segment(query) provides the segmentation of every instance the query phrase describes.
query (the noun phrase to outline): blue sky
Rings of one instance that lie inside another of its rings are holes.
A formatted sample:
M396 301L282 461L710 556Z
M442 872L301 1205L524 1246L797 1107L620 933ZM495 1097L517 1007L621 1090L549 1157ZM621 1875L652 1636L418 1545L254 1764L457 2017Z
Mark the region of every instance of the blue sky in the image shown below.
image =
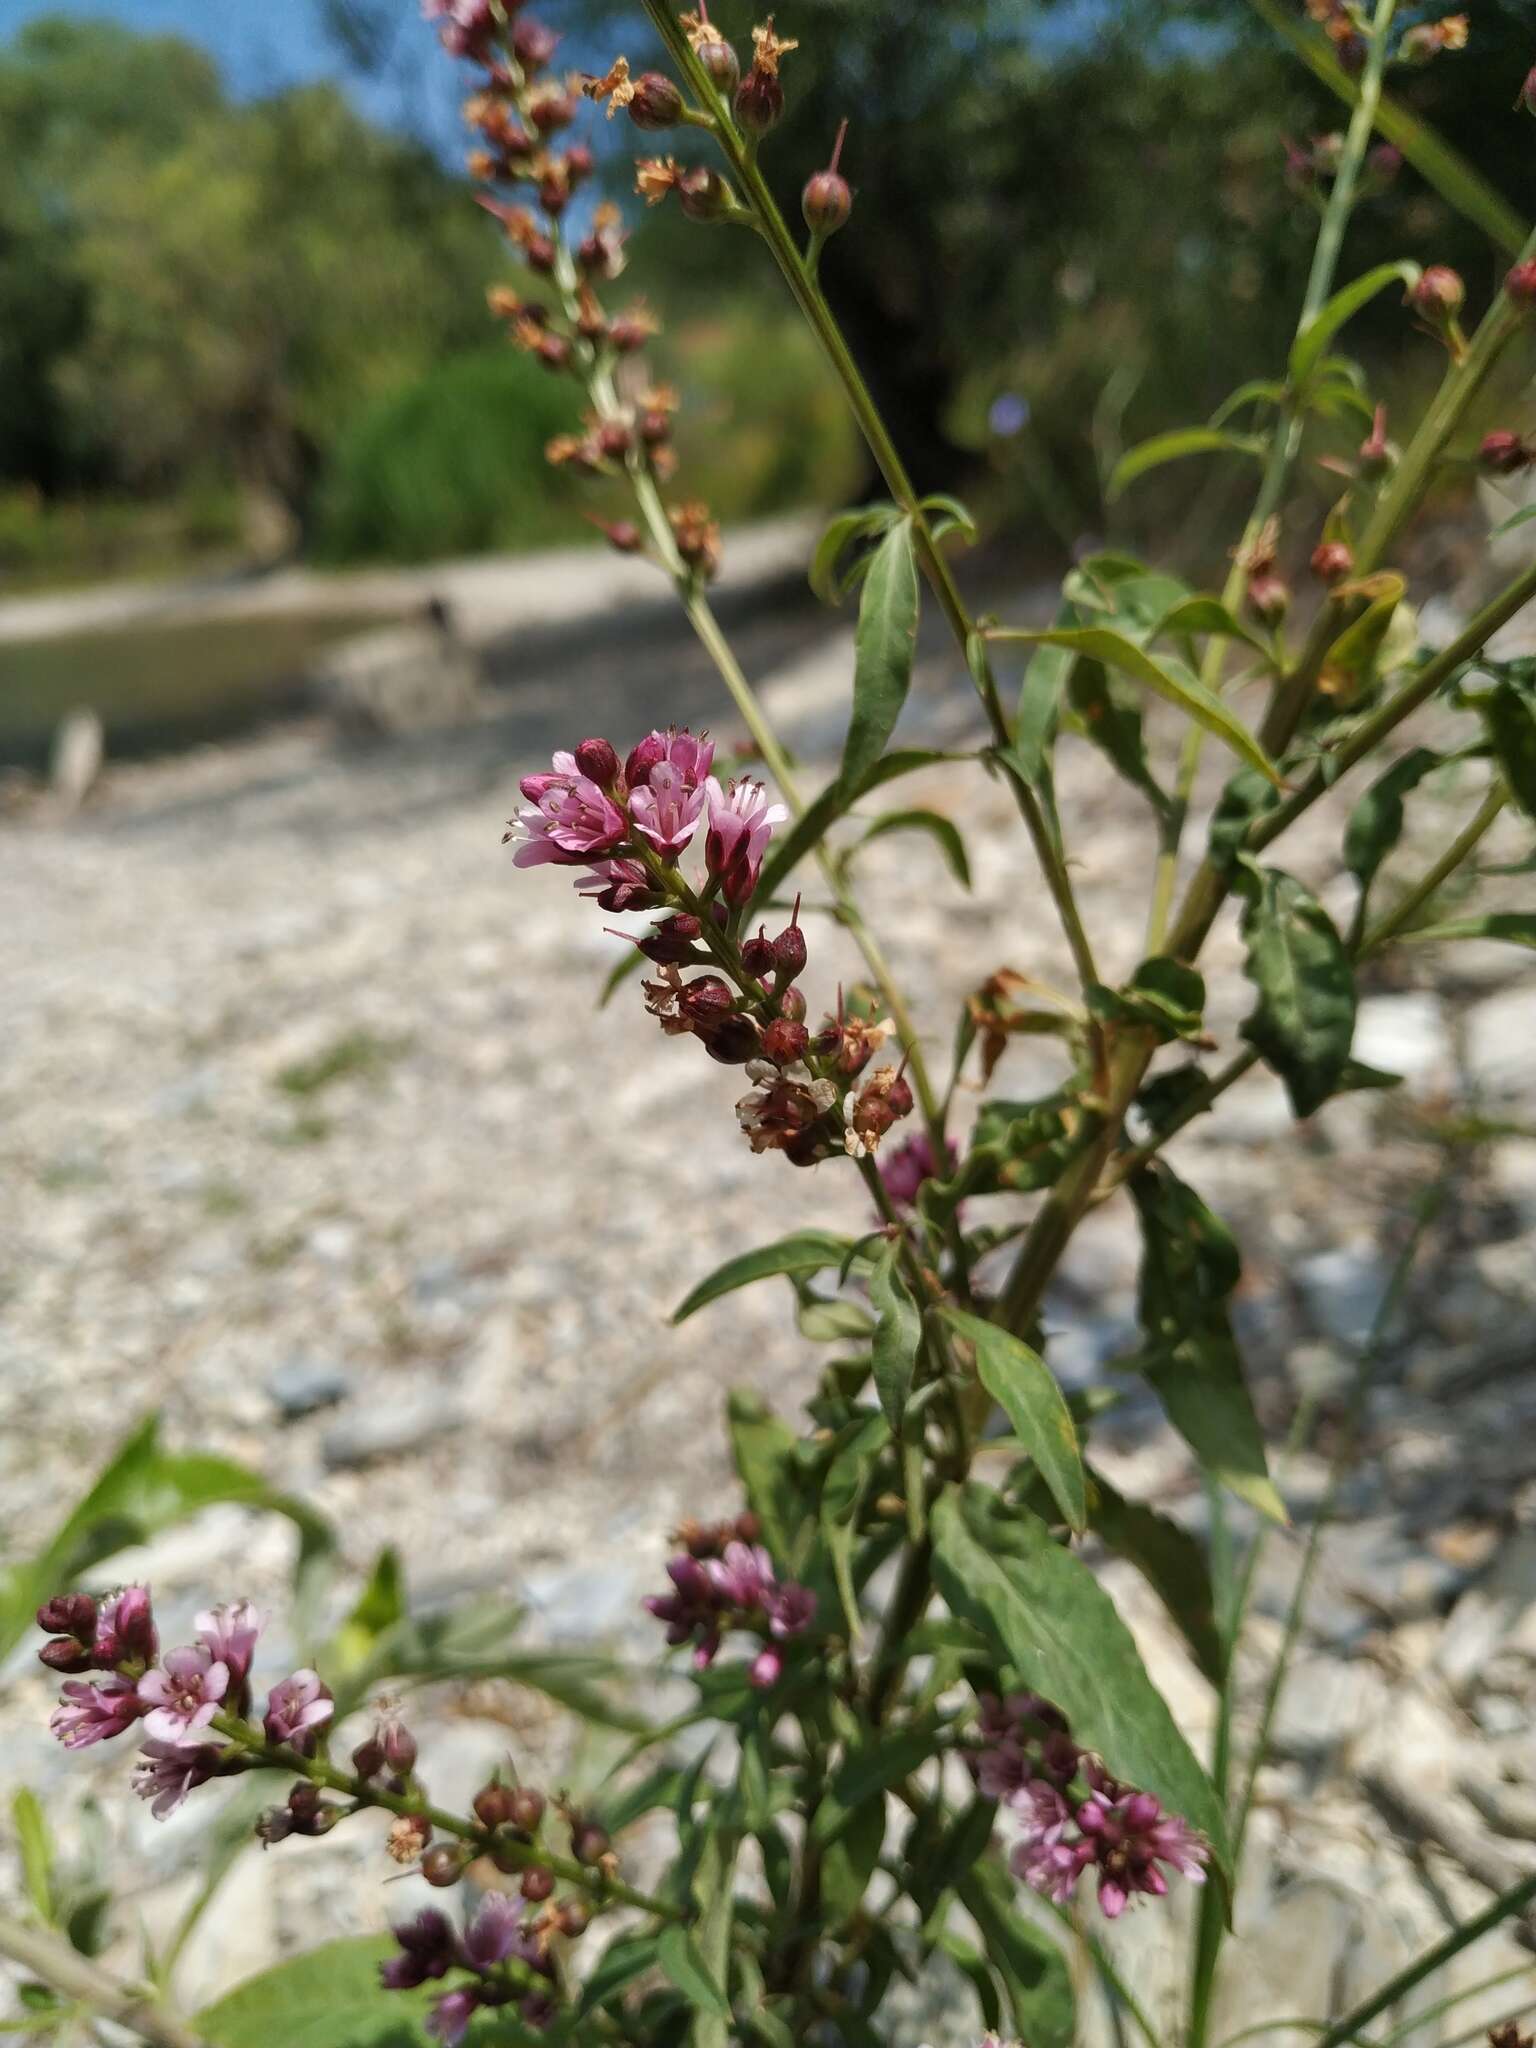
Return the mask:
M85 0L85 4L70 4L70 0L0 0L0 42L6 41L26 22L43 14L107 18L141 30L177 33L208 48L218 59L232 89L242 95L258 95L300 80L336 76L341 67L322 30L316 0ZM397 64L387 80L357 84L354 95L373 116L445 138L454 128L450 113L459 81L452 77L453 67L435 60L430 31L415 18L416 8L403 0L401 33L407 52L423 61Z

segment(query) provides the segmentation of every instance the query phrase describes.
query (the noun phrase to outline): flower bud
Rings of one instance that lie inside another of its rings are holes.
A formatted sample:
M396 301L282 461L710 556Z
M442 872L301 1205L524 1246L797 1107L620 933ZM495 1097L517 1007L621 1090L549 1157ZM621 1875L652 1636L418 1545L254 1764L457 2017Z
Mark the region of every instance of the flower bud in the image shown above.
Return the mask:
M734 103L736 117L741 126L752 135L764 136L777 126L785 110L785 93L777 76L754 64L737 90Z
M254 1834L264 1847L270 1847L286 1839L297 1831L293 1816L286 1807L271 1807L263 1810L254 1825Z
M629 454L633 438L630 430L624 422L616 420L607 420L602 423L597 432L596 438L598 447L604 457L610 460L622 461Z
M717 37L695 45L695 53L717 89L728 100L736 90L741 80L741 66L737 51L727 42Z
M601 528L613 549L622 554L633 554L642 551L644 538L638 526L633 522L625 520L602 523Z
M761 928L758 935L745 941L741 948L742 965L747 974L758 980L764 980L774 973L777 961L776 951L773 943L767 939Z
M538 274L549 275L555 269L556 255L554 244L546 235L535 234L524 243L521 251L525 264Z
M541 1825L545 1809L544 1795L534 1789L523 1785L512 1789L509 1814L511 1824L529 1835L536 1833Z
M807 948L804 935L797 923L793 923L773 940L777 975L786 983L794 981L803 973L807 963Z
M657 409L648 409L640 414L637 421L637 429L640 439L646 447L653 448L663 445L670 440L672 431L671 418L667 412Z
M581 773L604 789L611 788L618 779L621 766L616 752L606 738L585 738L574 750L574 757Z
M703 927L697 918L687 914L680 914L665 920L637 943L645 957L659 964L683 965L707 958L696 946Z
M804 1168L813 1166L832 1156L835 1148L825 1130L819 1126L812 1126L791 1136L781 1147L783 1155L792 1165Z
M531 102L528 109L528 117L540 134L547 136L569 125L577 113L577 102L569 95L559 92L543 93Z
M581 1900L569 1899L561 1905L557 1916L560 1930L570 1938L577 1938L584 1932L590 1921L590 1911Z
M684 174L678 182L676 189L680 207L687 217L706 224L721 220L735 208L735 195L727 181L711 169L701 167Z
M547 332L540 339L534 352L547 367L555 371L563 371L569 367L572 352L570 343L565 337Z
M1485 436L1479 449L1479 462L1487 473L1498 475L1514 474L1530 466L1533 459L1532 451L1518 434L1508 430L1496 430Z
M428 1849L421 1859L420 1872L429 1884L437 1888L449 1888L458 1883L464 1864L464 1857L461 1848L440 1843Z
M627 108L631 119L637 127L647 131L665 130L676 125L684 112L682 95L674 82L661 73L647 72L634 82L634 91Z
M572 1850L577 1862L589 1867L596 1866L611 1851L611 1840L606 1830L598 1822L578 1821L572 1831Z
M699 1035L706 1051L717 1063L728 1065L743 1065L756 1056L761 1046L757 1028L750 1018L735 1012L717 1023L699 1029Z
M763 1032L762 1047L763 1056L780 1066L789 1064L803 1057L808 1047L810 1034L804 1024L784 1018L779 1018L770 1023Z
M608 339L615 351L621 354L632 354L643 348L652 337L653 329L645 322L636 320L627 316L621 316L610 324Z
M713 1023L732 1011L733 997L727 984L718 976L706 975L684 985L679 992L677 1006L680 1013L695 1025Z
M558 34L531 17L521 16L512 27L511 45L514 56L526 73L541 69L550 62L560 39Z
M595 169L595 160L592 150L584 144L576 143L567 148L564 157L564 166L567 183L572 186L589 178Z
M1249 604L1257 615L1268 624L1277 624L1284 619L1291 601L1291 591L1283 578L1271 571L1250 575L1246 593Z
M1536 261L1527 261L1517 265L1508 272L1505 282L1505 289L1509 297L1522 308L1536 304Z
M556 1881L553 1873L539 1866L533 1866L523 1872L520 1889L525 1900L537 1904L548 1900L554 1892Z
M72 1637L62 1636L51 1637L38 1651L39 1661L49 1669L64 1675L78 1675L98 1667L91 1647Z
M473 1811L482 1826L491 1831L508 1823L511 1817L511 1789L493 1779L480 1789L473 1800Z
M854 196L846 180L835 170L827 169L813 175L805 185L802 196L802 210L808 228L819 238L831 235L845 226L851 214Z
M1325 540L1313 551L1310 561L1311 572L1326 584L1334 584L1350 573L1354 565L1353 552L1346 542L1336 540Z
M418 1752L416 1740L408 1728L397 1719L390 1717L382 1723L378 1732L386 1765L390 1771L402 1777L409 1776L416 1764Z
M1379 478L1393 466L1393 455L1386 438L1386 406L1378 406L1375 411L1372 431L1359 448L1357 460L1361 475L1368 478Z
M1409 292L1409 301L1424 319L1437 324L1456 316L1465 304L1465 287L1460 275L1446 266L1434 265L1426 268Z
M385 1758L382 1744L375 1735L365 1739L351 1752L351 1764L356 1775L365 1780L378 1776L384 1768Z
M84 1643L89 1643L95 1635L97 1612L95 1600L83 1593L56 1595L37 1609L35 1618L38 1628L50 1635L74 1637Z
M804 1021L807 1009L806 999L802 991L797 987L791 986L780 991L778 997L780 1014L793 1023L800 1023Z

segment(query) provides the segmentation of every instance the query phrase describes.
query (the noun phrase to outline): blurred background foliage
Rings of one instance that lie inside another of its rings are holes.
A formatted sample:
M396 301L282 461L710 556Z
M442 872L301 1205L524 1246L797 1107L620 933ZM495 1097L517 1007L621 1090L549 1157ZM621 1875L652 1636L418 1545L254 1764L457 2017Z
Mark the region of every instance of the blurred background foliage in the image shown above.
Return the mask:
M574 494L550 499L542 442L571 421L567 389L495 345L482 300L501 259L440 141L374 126L346 95L348 76L441 63L414 0L323 0L335 38L337 82L237 101L206 51L66 13L29 24L0 53L0 571L8 582L295 545L324 561L425 558L586 532ZM764 155L788 208L846 113L853 125L845 166L865 198L825 261L824 281L922 483L978 494L991 522L1060 546L1107 523L1098 480L1120 442L1206 415L1235 384L1279 366L1309 257L1312 211L1284 179L1284 145L1342 126L1342 109L1235 0L796 0L779 21L802 45L786 65L790 114ZM860 489L861 468L834 394L784 309L765 257L663 210L639 215L633 275L670 321L658 368L687 390L687 486L734 520ZM1479 0L1469 50L1393 78L1393 91L1437 125L1517 206L1527 193L1536 132L1510 105L1534 54L1526 0ZM1353 268L1403 254L1462 268L1477 301L1498 277L1495 255L1408 169L1358 216L1347 257ZM1224 532L1229 478L1191 465L1150 482L1129 515L1156 531ZM606 0L548 0L577 68L625 48L640 67L652 49L636 9ZM1436 353L1386 295L1352 337L1390 389L1405 395L1437 373ZM622 121L590 123L611 192L626 195L638 136ZM745 0L717 0L716 18L743 41L754 16Z

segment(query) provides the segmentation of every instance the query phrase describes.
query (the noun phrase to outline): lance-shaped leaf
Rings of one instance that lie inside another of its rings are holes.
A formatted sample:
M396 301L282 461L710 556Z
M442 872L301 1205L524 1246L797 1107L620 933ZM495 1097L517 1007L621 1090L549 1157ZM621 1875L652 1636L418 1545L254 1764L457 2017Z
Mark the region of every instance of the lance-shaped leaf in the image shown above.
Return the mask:
M865 579L857 628L853 708L838 780L843 788L855 787L883 753L894 730L910 686L915 653L919 606L919 585L911 520L903 519L888 530L873 557Z
M807 1275L842 1264L852 1249L849 1241L821 1231L805 1230L729 1260L695 1286L673 1314L673 1324L681 1323L706 1305L739 1288L776 1275Z
M754 1395L738 1389L728 1399L728 1421L733 1457L750 1508L760 1521L764 1543L781 1569L796 1569L814 1525L809 1521L793 1432Z
M919 808L885 813L870 826L859 843L863 845L894 832L919 830L933 838L955 878L968 890L971 886L971 872L964 842L959 831L952 821L933 811Z
M1405 798L1442 762L1443 756L1419 746L1391 765L1365 792L1350 815L1344 838L1344 863L1359 884L1361 916L1377 873L1400 841L1405 821Z
M674 1923L664 1930L657 1942L656 1957L661 1969L697 2013L728 2022L731 2010L724 1991L706 1961L699 1943L690 1931Z
M601 1010L606 1007L621 986L638 973L648 964L646 957L636 947L626 946L622 955L604 979L597 1001L597 1008Z
M1138 444L1123 455L1110 475L1106 495L1112 503L1131 483L1150 471L1167 463L1198 455L1226 453L1262 458L1266 444L1262 438L1211 426L1197 426L1160 433Z
M1015 1887L999 1861L982 1857L957 1886L957 1896L976 1924L989 1962L1003 1985L1012 2015L1012 2032L1035 2048L1071 2048L1077 2037L1076 2002L1072 1974L1064 1952L1048 1933L1018 1909Z
M975 1348L978 1379L1003 1409L1023 1449L1034 1461L1069 1527L1078 1533L1086 1526L1086 1491L1076 1429L1057 1381L1037 1353L1006 1329L957 1308L946 1307L940 1312L948 1326Z
M1403 933L1402 938L1417 941L1495 940L1536 949L1536 914L1518 913L1491 913L1486 915L1432 925Z
M1417 264L1406 261L1383 264L1357 278L1336 292L1300 331L1292 347L1288 366L1291 383L1298 391L1304 387L1335 336L1350 319L1383 290L1397 282L1410 289L1422 272Z
M1125 1499L1097 1469L1090 1467L1089 1525L1109 1549L1135 1566L1159 1597L1182 1634L1202 1672L1218 1687L1222 1684L1226 1657L1215 1617L1214 1596L1204 1550L1197 1539L1170 1518L1141 1503Z
M870 1297L878 1318L872 1343L874 1379L881 1405L893 1433L898 1433L912 1386L921 1331L920 1318L898 1267L898 1245L893 1241L886 1244L870 1276Z
M1009 1509L994 1492L972 1482L946 1489L932 1512L935 1576L949 1609L989 1635L1013 1681L1055 1703L1067 1716L1076 1740L1102 1757L1111 1775L1154 1795L1206 1835L1219 1862L1226 1856L1221 1802L1143 1666L1133 1638L1092 1571L1073 1552L1053 1541L1045 1524L1036 1516Z
M1258 989L1258 1005L1242 1026L1242 1034L1284 1081L1297 1117L1311 1116L1335 1091L1351 1051L1357 1004L1353 967L1341 937L1325 909L1302 883L1282 871L1247 867L1239 880L1247 899L1241 928L1247 951L1245 973Z
M1507 673L1479 704L1490 740L1514 801L1527 817L1536 817L1536 694L1530 685Z
M240 1983L193 2017L191 2033L210 2048L357 2048L402 2048L403 2043L416 2038L442 1985L427 1985L416 1991L387 1991L379 1982L379 1965L400 1951L389 1938L365 1937L332 1941L302 1953ZM477 2020L466 2039L466 2048L494 2039ZM488 2014L484 2026L495 2026Z
M1180 600L1163 615L1155 627L1152 637L1202 635L1238 640L1258 654L1268 666L1273 664L1271 650L1216 597L1198 594Z
M1275 783L1279 776L1256 739L1223 701L1181 663L1153 657L1123 634L1102 626L1071 629L996 629L991 638L1061 648L1118 669L1176 706L1229 747L1244 762Z
M1154 1386L1171 1422L1214 1478L1282 1524L1288 1518L1268 1474L1264 1441L1245 1381L1226 1306L1242 1272L1240 1253L1230 1232L1196 1194L1160 1161L1136 1177L1130 1186L1141 1220L1143 1248L1138 1301L1145 1349L1122 1365L1142 1372Z
M1512 531L1536 519L1536 504L1520 510L1492 530L1490 538L1500 538Z
M828 524L813 555L808 576L812 590L824 602L834 607L867 570L872 557L869 553L851 555L857 540L884 533L901 515L898 507L890 503L849 510L835 516Z
M1206 994L1203 978L1197 970L1168 956L1155 956L1141 963L1129 984L1117 991L1097 985L1086 992L1090 1012L1103 1018L1155 1031L1159 1043L1201 1038Z

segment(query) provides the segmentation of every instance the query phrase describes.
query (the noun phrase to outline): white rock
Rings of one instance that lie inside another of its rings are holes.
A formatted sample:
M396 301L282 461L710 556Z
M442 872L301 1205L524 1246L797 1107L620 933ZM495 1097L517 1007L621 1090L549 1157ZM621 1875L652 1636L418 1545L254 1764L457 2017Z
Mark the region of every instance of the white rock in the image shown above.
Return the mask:
M1300 1260L1294 1272L1308 1309L1325 1334L1338 1342L1358 1349L1369 1340L1390 1284L1391 1268L1368 1241L1360 1240Z
M1366 997L1359 1005L1353 1046L1354 1056L1366 1064L1403 1076L1405 1088L1415 1096L1438 1095L1449 1091L1454 1079L1453 1045L1445 1007L1439 996L1422 991Z
M1318 1657L1297 1660L1288 1673L1274 1722L1272 1741L1276 1755L1301 1761L1320 1761L1333 1755L1386 1710L1390 1690L1379 1672L1365 1662Z
M1481 1000L1467 1015L1465 1023L1465 1057L1468 1074L1478 1089L1499 1100L1529 1100L1536 1087L1536 990L1528 980Z

